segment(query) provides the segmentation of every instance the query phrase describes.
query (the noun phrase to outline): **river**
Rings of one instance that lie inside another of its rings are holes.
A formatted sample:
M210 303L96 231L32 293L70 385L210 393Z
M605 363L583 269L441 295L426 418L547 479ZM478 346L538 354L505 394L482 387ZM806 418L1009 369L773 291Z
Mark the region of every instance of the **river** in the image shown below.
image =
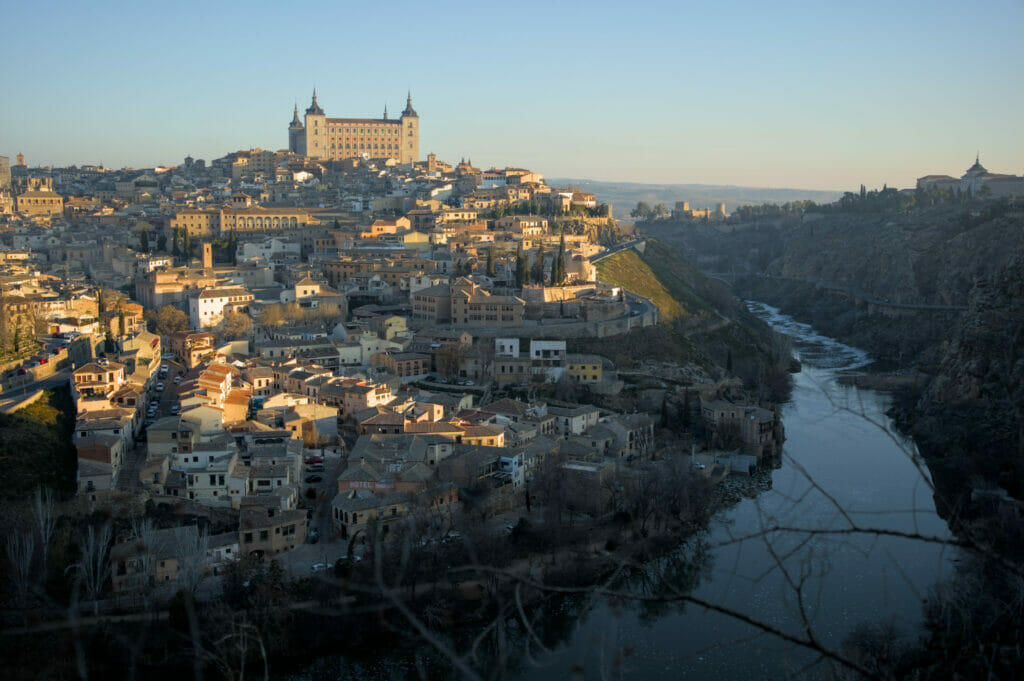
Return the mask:
M910 443L889 430L886 395L838 384L838 376L864 368L870 361L865 353L823 336L766 305L751 302L751 309L775 328L791 336L804 369L796 375L792 399L781 409L787 437L779 467L761 473L761 493L745 498L714 517L705 537L711 546L710 562L694 593L701 598L744 613L772 627L800 635L804 616L822 645L835 650L859 623L892 623L904 636L912 636L920 624L922 600L931 585L951 574L954 554L940 543L866 533L832 533L852 527L893 530L940 538L949 537L947 525L936 513L925 467L913 457ZM652 614L636 606L599 600L581 615L561 646L518 659L511 677L527 681L553 681L567 678L680 679L736 679L781 678L803 669L816 656L733 618L690 605ZM322 664L295 678L345 678L352 673L379 678L417 677L410 660L378 659L376 664L352 666L336 658L336 664ZM819 665L803 673L808 678L825 671ZM793 584L802 584L799 602ZM790 528L782 532L764 532L779 527Z

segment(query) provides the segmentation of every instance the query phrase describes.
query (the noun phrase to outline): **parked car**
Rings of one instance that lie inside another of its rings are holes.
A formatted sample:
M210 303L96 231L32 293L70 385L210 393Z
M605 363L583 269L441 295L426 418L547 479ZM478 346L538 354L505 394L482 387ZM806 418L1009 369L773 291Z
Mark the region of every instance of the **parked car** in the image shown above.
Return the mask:
M305 482L310 484L315 483L321 482L323 480L322 476L313 474L315 475L309 475L305 478Z
M307 465L307 471L311 473L324 472L325 468L324 464L320 463L321 464L311 464Z
M180 405L176 404L171 407L170 413L173 415L177 415L180 411Z
M308 543L312 544L316 544L319 540L319 532L317 528L312 528L307 535L307 539Z
M182 376L179 375L174 378L174 382L175 384L179 384L182 380Z
M165 388L164 384L162 383L158 383L156 387L157 392L163 392Z
M316 455L310 455L305 458L305 463L310 464L323 463L324 461L323 457Z

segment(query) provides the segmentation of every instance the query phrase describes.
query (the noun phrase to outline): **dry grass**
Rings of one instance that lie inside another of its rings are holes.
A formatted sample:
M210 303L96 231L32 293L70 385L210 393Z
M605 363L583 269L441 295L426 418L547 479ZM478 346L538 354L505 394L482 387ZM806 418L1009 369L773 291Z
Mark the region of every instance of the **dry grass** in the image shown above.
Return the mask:
M635 251L630 249L615 254L597 263L598 275L601 280L622 287L627 290L650 299L659 309L662 321L671 321L687 315L687 310L676 300L651 269Z

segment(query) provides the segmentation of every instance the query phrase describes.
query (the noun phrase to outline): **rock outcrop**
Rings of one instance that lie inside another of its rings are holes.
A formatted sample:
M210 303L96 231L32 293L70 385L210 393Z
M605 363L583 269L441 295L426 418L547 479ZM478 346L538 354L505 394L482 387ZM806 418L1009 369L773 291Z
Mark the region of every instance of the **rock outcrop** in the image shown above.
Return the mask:
M917 406L918 417L913 429L922 452L932 461L938 461L953 473L975 477L972 486L996 483L1018 498L1022 498L1024 475L1024 253L1018 253L1011 263L994 277L977 285L972 292L969 310L961 319L948 345L938 371L924 392Z
M722 273L746 273L751 276L730 276L739 295L771 303L823 332L868 350L874 357L902 368L915 368L934 373L942 357L942 346L964 311L914 308L918 306L966 307L972 287L1003 269L1024 245L1024 215L1005 206L995 203L967 210L957 206L935 207L902 214L811 214L742 225L685 225L678 223L646 223L642 229L677 248L704 271Z

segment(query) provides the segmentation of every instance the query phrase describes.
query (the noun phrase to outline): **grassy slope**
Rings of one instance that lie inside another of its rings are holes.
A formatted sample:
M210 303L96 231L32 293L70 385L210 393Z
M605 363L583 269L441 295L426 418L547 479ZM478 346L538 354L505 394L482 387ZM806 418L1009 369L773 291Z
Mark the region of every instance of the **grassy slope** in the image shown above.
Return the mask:
M599 262L597 267L600 280L622 287L629 291L651 299L659 309L662 320L670 322L689 313L662 282L652 268L632 249L622 251Z
M43 398L11 415L0 414L0 463L3 467L6 493L11 496L27 495L38 485L48 486L61 495L68 495L74 491L77 462L75 449L71 439L74 423L74 408L66 387L53 391L47 391Z
M631 250L616 254L598 263L599 278L652 299L661 311L662 323L655 327L633 330L618 343L608 343L608 339L571 339L570 351L606 355L621 368L629 368L642 359L680 363L692 362L707 367L716 366L724 368L732 357L735 373L749 383L760 379L766 367L778 361L772 346L772 336L766 325L748 312L745 306L722 283L705 277L671 247L656 239L649 239L643 256Z
M650 239L642 256L632 249L617 253L597 263L599 279L617 285L651 299L658 306L663 321L670 322L681 318L713 312L713 306L707 299L704 290L709 284L705 277L693 268L670 247L659 241Z

